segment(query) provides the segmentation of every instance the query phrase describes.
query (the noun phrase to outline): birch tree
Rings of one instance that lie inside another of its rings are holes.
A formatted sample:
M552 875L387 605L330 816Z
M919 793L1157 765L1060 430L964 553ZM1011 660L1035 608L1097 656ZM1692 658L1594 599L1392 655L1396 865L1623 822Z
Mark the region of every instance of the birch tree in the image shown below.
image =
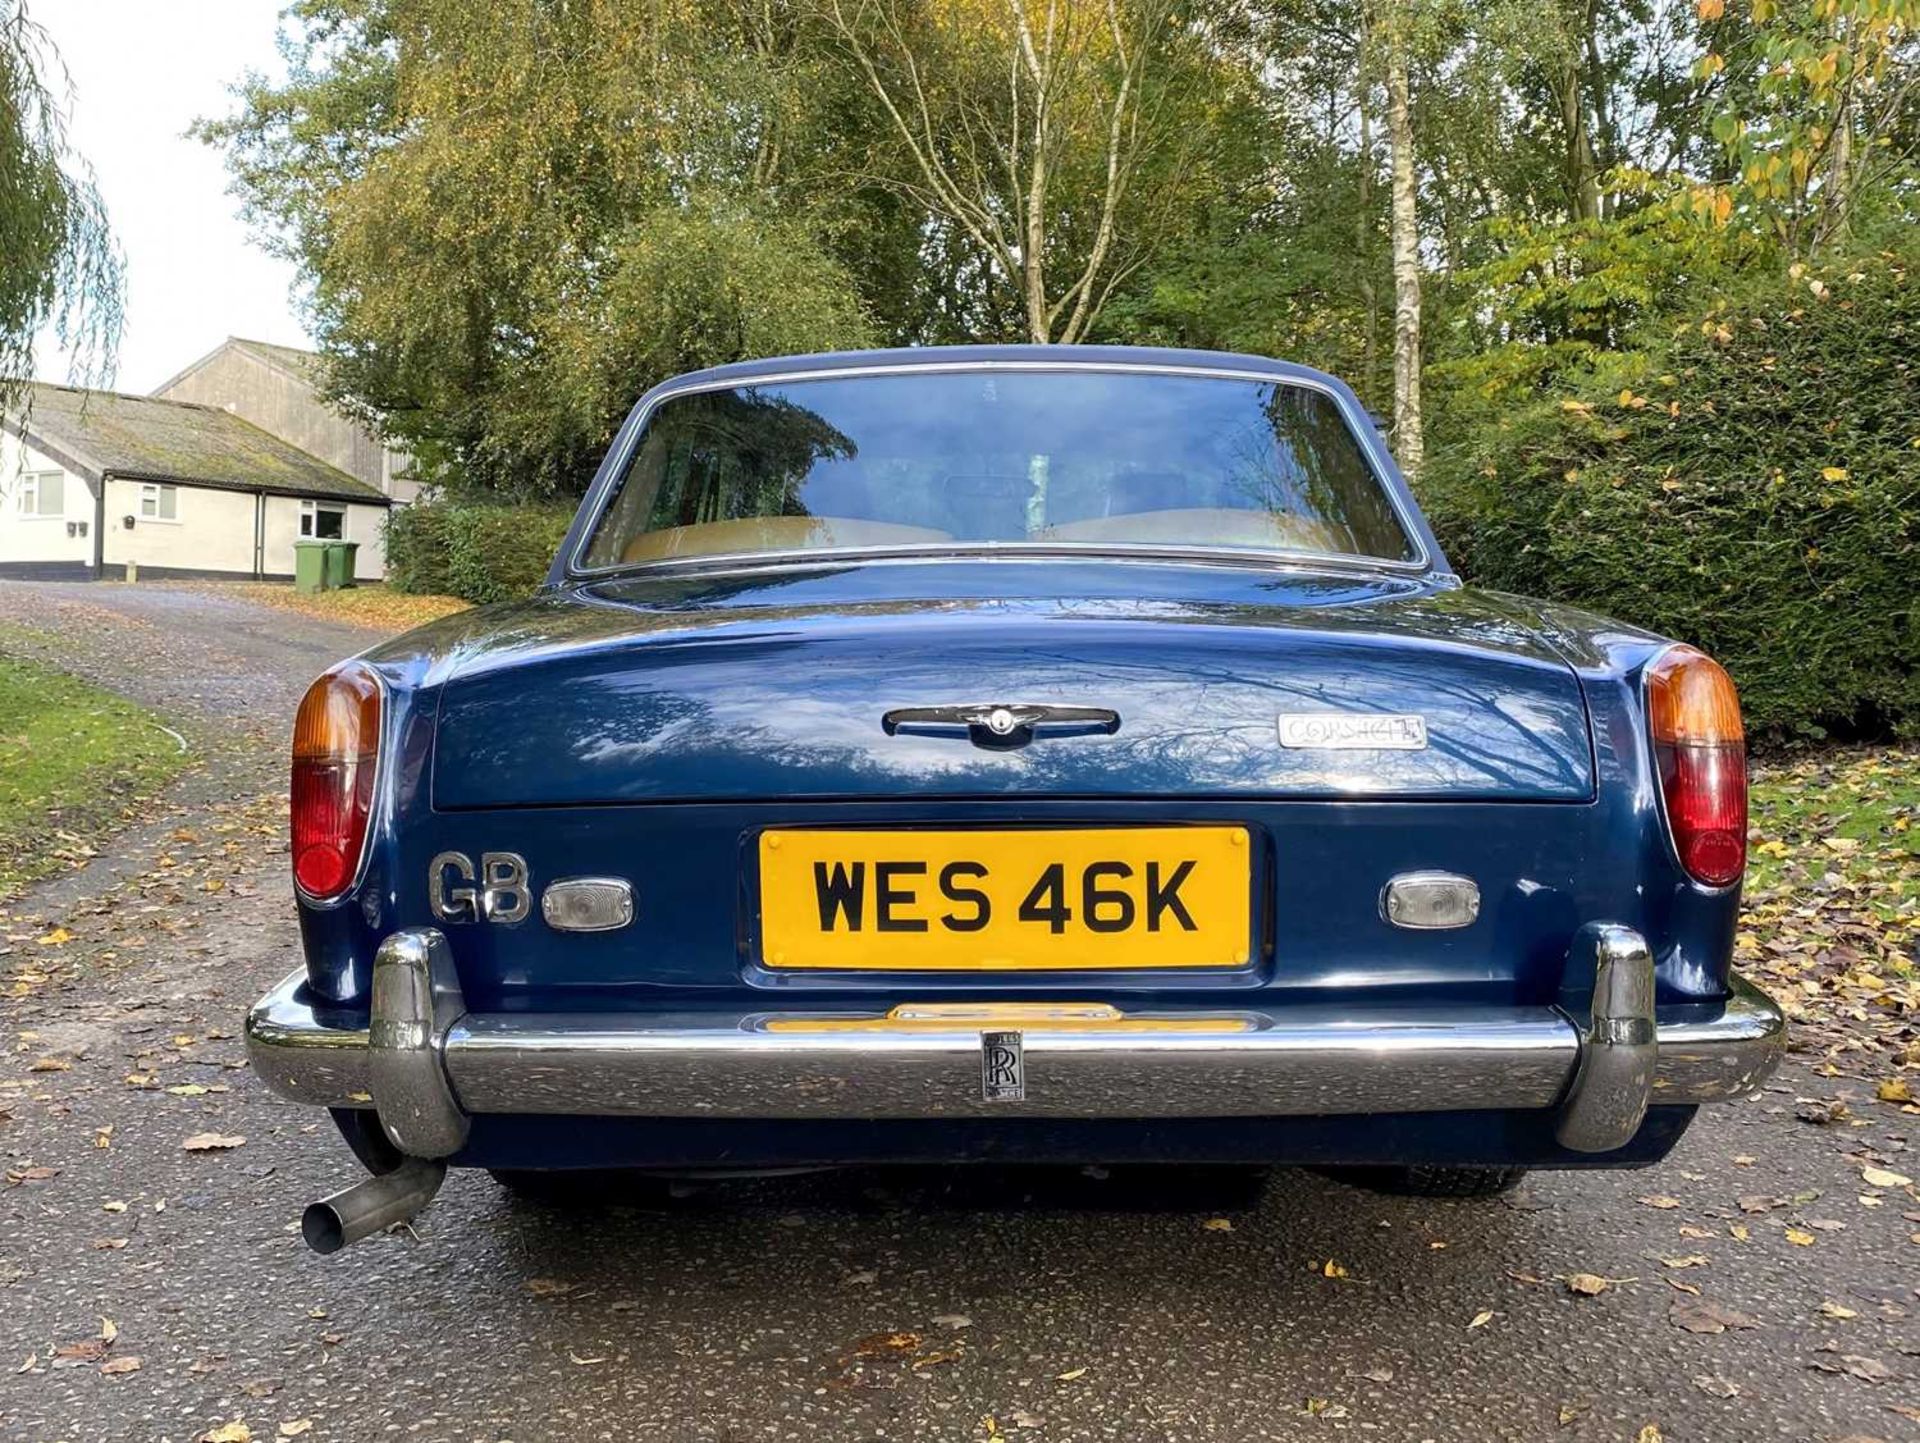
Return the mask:
M1412 46L1409 18L1402 6L1388 7L1380 37L1386 73L1388 135L1391 156L1390 229L1395 296L1393 443L1397 461L1410 480L1417 479L1424 457L1421 387L1422 305L1416 162L1410 100L1409 65Z
M1112 294L1152 252L1154 211L1166 188L1147 193L1142 173L1179 152L1185 128L1176 123L1182 36L1169 0L820 0L821 12L867 85L891 133L896 164L879 164L874 178L905 193L968 239L1018 296L1028 341L1073 343L1084 338Z

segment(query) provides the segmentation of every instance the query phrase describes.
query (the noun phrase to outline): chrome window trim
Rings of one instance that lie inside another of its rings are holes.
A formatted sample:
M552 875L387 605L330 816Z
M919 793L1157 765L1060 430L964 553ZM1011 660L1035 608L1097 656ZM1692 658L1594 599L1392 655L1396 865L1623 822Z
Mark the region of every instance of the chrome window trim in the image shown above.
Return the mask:
M703 572L715 566L751 561L771 565L878 558L1032 558L1055 556L1129 559L1240 558L1246 561L1306 562L1401 574L1426 574L1435 568L1419 518L1410 511L1401 488L1390 485L1380 463L1385 451L1377 427L1332 387L1319 380L1241 368L1104 360L1075 361L1062 358L904 362L772 372L757 376L665 383L623 432L617 456L590 514L566 560L567 579L586 580L611 576ZM684 396L751 387L789 385L807 381L921 373L994 371L1134 373L1245 381L1301 387L1332 400L1376 483L1381 487L1415 556L1406 560L1301 550L1203 546L1079 545L1034 542L912 545L714 553L697 557L588 567L582 560L633 461L634 454L655 413L664 403Z

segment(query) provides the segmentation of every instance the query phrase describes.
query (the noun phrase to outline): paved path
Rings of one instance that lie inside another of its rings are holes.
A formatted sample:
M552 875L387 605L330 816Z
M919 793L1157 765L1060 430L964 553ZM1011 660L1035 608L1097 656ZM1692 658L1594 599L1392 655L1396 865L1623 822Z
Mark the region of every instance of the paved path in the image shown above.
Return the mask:
M1666 1439L1920 1439L1920 1205L1911 1191L1863 1185L1864 1149L1905 1171L1917 1119L1871 1100L1870 1085L1791 1064L1763 1099L1706 1113L1671 1161L1646 1173L1538 1174L1517 1197L1478 1205L1379 1198L1307 1173L1277 1173L1262 1205L1219 1228L1206 1201L1174 1208L1115 1179L860 1173L729 1186L661 1211L621 1202L568 1210L512 1202L485 1177L457 1174L418 1222L324 1261L305 1252L294 1224L302 1203L351 1179L355 1165L324 1120L268 1097L245 1070L238 1032L243 1008L296 960L296 937L281 835L281 751L291 709L308 678L370 636L178 590L0 584L0 643L37 627L47 655L169 712L207 761L157 814L84 872L46 885L0 917L0 1153L0 1440L188 1440L241 1419L254 1439L365 1440L856 1440L1639 1439L1656 1423ZM1797 1097L1851 1096L1853 1119L1819 1126L1795 1118ZM186 1152L181 1141L208 1130L247 1139L230 1151ZM1581 1272L1611 1280L1599 1296L1575 1296L1562 1280Z

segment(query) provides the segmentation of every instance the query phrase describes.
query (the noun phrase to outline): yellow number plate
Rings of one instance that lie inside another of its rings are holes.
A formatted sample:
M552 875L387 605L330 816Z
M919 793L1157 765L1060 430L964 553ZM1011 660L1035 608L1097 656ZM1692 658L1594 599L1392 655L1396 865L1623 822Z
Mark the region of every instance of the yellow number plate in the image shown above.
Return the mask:
M769 830L759 840L763 961L772 968L984 971L1230 967L1247 963L1251 936L1249 835L1242 827L1194 826L1092 829L965 831Z

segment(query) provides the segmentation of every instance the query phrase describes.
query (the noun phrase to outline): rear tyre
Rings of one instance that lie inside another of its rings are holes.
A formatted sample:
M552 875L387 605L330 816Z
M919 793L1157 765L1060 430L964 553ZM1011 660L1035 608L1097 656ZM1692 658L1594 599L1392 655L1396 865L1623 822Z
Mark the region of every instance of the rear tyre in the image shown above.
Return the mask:
M1353 1185L1388 1194L1437 1198L1484 1198L1506 1193L1517 1187L1529 1170L1523 1167L1487 1167L1407 1165L1327 1168L1329 1175Z

